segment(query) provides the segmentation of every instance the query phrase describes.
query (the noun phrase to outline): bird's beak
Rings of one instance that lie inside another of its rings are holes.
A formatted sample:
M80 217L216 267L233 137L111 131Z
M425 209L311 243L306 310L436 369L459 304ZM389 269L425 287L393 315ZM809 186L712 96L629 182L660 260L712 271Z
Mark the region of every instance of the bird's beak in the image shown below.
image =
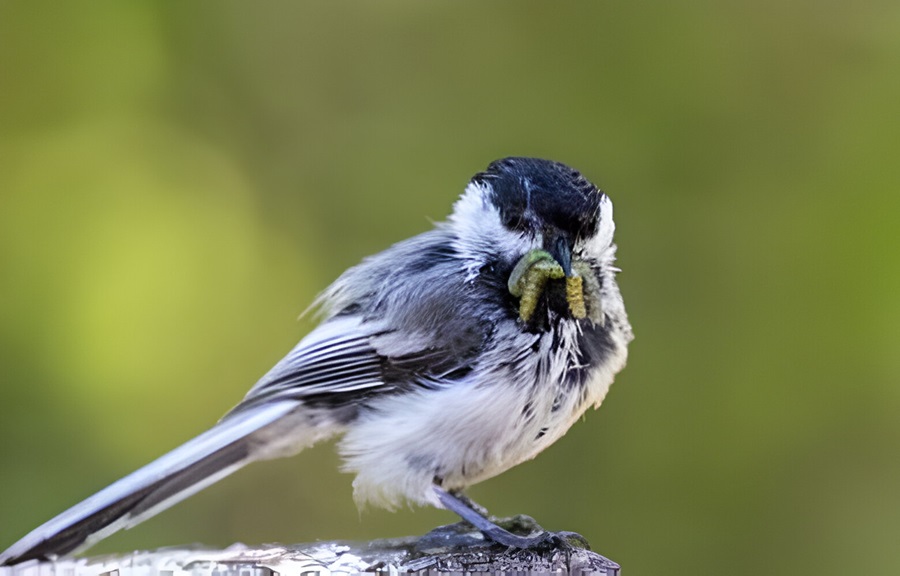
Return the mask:
M546 243L545 248L561 266L567 278L572 276L572 257L568 239L561 235L551 239Z
M546 250L556 261L565 273L566 297L572 318L581 319L587 317L587 309L584 296L584 280L579 273L573 274L572 265L572 253L568 240L565 236L561 235L551 239L546 246Z

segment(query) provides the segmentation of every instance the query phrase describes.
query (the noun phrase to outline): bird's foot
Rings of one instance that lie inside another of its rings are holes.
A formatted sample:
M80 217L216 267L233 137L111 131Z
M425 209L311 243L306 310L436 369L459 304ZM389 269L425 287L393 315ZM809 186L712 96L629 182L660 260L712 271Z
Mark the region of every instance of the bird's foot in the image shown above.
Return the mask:
M551 532L544 530L532 517L520 515L505 519L488 518L486 511L460 492L449 492L439 487L434 487L435 492L443 505L460 516L463 520L476 528L488 539L498 544L512 548L527 549L540 547L579 548L590 549L585 537L573 532Z
M506 546L525 549L545 547L556 548L580 548L590 550L590 546L587 540L581 535L575 532L566 531L553 532L543 529L532 517L525 515L518 515L501 519L491 518L492 523L500 530L494 531L482 531L486 537L493 541Z

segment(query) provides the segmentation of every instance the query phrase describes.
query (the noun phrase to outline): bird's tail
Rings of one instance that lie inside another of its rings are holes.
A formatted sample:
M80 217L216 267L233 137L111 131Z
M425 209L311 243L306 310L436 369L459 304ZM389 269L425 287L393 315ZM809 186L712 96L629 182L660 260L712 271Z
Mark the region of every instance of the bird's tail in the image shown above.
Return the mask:
M121 529L133 526L232 473L251 461L267 457L258 450L259 434L265 434L265 428L297 408L298 402L285 401L261 405L229 415L213 428L140 469L118 481L38 527L0 554L0 565L10 565L32 559L64 554L87 547Z

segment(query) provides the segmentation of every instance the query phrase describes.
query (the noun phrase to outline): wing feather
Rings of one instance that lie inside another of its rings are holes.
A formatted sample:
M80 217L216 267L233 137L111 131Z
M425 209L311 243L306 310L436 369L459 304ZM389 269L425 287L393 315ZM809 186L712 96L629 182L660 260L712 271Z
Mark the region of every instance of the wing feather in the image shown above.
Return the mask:
M240 404L234 408L230 414L276 399L290 399L308 401L324 396L347 395L354 393L393 389L385 384L382 375L383 357L371 346L370 339L373 334L371 327L366 328L360 317L348 315L331 319L322 324L299 343L271 370L257 382Z

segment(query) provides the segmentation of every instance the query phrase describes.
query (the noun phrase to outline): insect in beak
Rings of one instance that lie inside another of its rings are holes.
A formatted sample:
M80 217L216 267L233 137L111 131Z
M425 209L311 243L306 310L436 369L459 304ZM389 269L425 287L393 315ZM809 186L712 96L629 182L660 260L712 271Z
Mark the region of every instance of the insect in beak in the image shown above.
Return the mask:
M570 258L564 258L564 263L559 262L553 255L543 249L532 249L520 258L509 277L508 288L511 294L519 299L519 317L524 322L529 322L546 287L547 282L552 279L566 279L566 298L571 316L576 319L590 318L594 323L602 322L603 315L599 305L600 300L599 283L589 265L579 259L573 263ZM568 275L563 264L567 264L569 268ZM564 254L569 255L569 251L565 249Z

